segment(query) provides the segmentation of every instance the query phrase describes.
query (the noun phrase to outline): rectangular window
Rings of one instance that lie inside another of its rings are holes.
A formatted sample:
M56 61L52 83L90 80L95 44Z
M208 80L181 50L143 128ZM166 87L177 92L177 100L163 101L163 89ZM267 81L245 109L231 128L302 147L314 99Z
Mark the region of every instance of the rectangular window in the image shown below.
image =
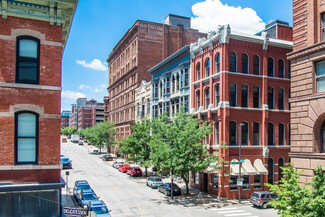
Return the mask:
M316 78L317 92L321 92L325 91L325 61L320 62L316 63Z
M247 190L250 189L250 176L249 175L245 175L244 177L243 175L243 184L242 188L243 190Z
M219 122L218 122L216 123L215 124L215 146L219 146Z
M150 99L147 99L147 114L150 114Z
M321 14L321 19L322 27L322 31L321 36L322 34L322 40L325 41L325 13Z
M279 132L279 145L284 145L285 137L285 132L284 134L285 129L284 124L279 124L279 130L278 128Z
M185 71L185 79L184 83L185 81L184 85L186 88L189 84L189 81L188 83L189 77L188 68L186 68Z
M22 36L17 38L17 42L16 65L16 82L19 83L35 84L39 84L39 77L40 51L39 47L40 47L40 40L32 37L24 36Z
M15 152L15 160L17 164L37 164L38 158L38 150L37 146L38 142L38 115L32 114L34 113L30 113L24 112L26 113L17 113L15 116L15 147L16 145Z
M272 87L268 87L268 93L267 91L268 96L267 94L268 108L270 109L274 109L274 89Z
M279 88L278 99L278 108L279 110L283 110L284 108L284 90L283 88Z
M259 123L255 122L253 126L253 145L255 146L259 146L260 144L260 134Z
M170 92L170 78L167 78L166 80L167 84L167 88L166 93L169 94Z
M274 127L272 123L269 123L268 126L268 144L269 146L273 146L274 144Z
M196 106L197 110L199 110L200 104L200 91L197 91L196 94Z
M194 180L194 184L198 185L199 183L199 174L197 171L195 174Z
M254 175L254 189L260 189L262 187L261 182L261 175Z
M259 91L259 86L255 85L253 87L253 106L254 108L258 108L260 107L259 103L260 104L259 100L260 96Z
M214 189L218 189L219 181L219 175L220 174L217 173L213 174L213 187Z
M230 179L230 190L237 190L238 189L237 184L237 176L231 176Z
M185 113L188 113L189 111L189 105L188 100L188 96L184 96L186 97L183 99L185 99L184 103L184 107Z

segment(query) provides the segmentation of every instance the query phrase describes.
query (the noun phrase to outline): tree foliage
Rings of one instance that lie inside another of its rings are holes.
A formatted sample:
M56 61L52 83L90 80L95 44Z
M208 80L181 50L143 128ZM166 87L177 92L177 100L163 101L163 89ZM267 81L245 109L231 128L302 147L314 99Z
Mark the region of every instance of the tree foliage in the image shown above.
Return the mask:
M74 128L64 127L66 128L61 129L61 134L67 136L69 136L74 134L78 131Z
M147 169L151 164L150 156L151 150L149 146L149 145L151 138L151 121L148 119L146 119L141 122L135 122L133 126L132 127L132 133L130 136L123 140L119 143L120 147L120 153L129 155L129 159L142 164L145 168L145 174L147 177Z
M302 171L297 171L290 163L289 167L285 168L281 167L284 175L279 185L266 184L270 187L270 190L278 195L278 199L269 202L278 212L282 217L308 217L325 216L325 175L320 166L314 169L315 175L312 182L303 184L299 183L299 178Z
M210 154L202 144L202 140L211 133L211 126L209 126L207 122L203 122L190 116L191 115L185 113L183 109L178 113L176 117L172 122L166 114L153 121L153 135L150 144L152 150L151 158L155 166L161 171L169 171L173 174L181 177L186 185L186 192L189 193L189 188L188 188L190 172L197 172L207 168L212 162L216 162L218 159Z

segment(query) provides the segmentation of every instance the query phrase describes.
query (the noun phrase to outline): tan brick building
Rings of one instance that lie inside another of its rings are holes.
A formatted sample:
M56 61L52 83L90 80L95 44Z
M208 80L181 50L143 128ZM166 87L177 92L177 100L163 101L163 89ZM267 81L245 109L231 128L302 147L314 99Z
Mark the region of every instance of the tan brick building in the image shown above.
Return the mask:
M301 179L302 182L310 181L313 174L312 169L321 164L325 171L325 37L324 33L325 19L325 0L314 1L302 0L293 0L293 40L294 44L292 53L288 54L288 59L291 60L291 97L290 101L291 109L291 151L290 155L293 165L299 169L304 169Z
M178 50L185 45L196 41L201 37L206 35L190 28L190 18L173 15L168 15L165 20L164 24L138 20L134 24L126 33L117 44L109 55L107 61L109 65L109 80L108 97L104 99L106 110L105 115L107 119L115 123L118 135L118 139L124 138L130 134L130 124L132 124L135 118L135 89L138 88L143 80L148 82L152 79L148 70L155 65Z

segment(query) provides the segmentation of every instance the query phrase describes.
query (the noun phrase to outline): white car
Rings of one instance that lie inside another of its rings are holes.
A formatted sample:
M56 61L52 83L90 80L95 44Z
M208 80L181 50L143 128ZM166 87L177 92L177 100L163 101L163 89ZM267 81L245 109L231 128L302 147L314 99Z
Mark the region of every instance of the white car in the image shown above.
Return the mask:
M162 185L163 185L163 183L161 179L162 178L156 177L148 177L147 180L146 185L152 188L157 188Z

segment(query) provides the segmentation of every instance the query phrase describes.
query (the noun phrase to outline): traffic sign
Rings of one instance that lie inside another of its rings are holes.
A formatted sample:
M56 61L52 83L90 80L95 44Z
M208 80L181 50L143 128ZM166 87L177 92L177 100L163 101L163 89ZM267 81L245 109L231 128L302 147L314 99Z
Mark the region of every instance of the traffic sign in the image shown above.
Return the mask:
M240 160L241 163L245 162L243 161L245 160Z
M243 181L241 181L237 180L237 186L243 186Z
M231 164L240 164L240 162L231 162Z

